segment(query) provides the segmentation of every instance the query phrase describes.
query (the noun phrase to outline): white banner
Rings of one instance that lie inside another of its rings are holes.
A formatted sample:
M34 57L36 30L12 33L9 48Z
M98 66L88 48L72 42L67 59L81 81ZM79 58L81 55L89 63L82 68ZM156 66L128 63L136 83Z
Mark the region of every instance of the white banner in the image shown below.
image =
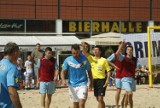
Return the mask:
M134 48L134 52L133 52L135 57L137 57L139 61L140 61L142 65L148 65L148 46L147 33L142 33L138 34L133 34L121 35L121 38L126 40L127 44L131 44ZM151 35L151 47L152 63L153 65L160 64L160 33L154 33L152 34Z

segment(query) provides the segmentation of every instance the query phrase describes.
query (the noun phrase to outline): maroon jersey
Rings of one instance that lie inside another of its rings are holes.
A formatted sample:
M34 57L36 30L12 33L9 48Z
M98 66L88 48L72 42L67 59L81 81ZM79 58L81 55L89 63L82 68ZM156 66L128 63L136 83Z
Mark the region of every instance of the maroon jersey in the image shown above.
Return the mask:
M124 77L130 77L135 78L135 71L137 62L137 58L133 57L131 59L125 56L123 61L122 62L122 72L121 76Z
M121 79L122 78L121 74L122 70L122 62L118 60L118 58L116 54L115 53L115 57L114 64L120 69L116 69L116 76L114 77L119 78Z
M53 81L54 77L55 67L55 59L53 58L49 59L43 58L41 59L40 60L40 81L44 82L48 82Z

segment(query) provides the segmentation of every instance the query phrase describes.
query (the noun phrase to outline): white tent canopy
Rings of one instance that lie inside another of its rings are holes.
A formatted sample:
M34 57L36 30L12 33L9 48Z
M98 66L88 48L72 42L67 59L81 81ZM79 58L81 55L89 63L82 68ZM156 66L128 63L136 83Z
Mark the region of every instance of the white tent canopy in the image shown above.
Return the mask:
M85 41L92 45L118 45L121 40L122 40L121 37L122 34L118 33L115 33L112 32L108 33L104 33L97 35L92 36L91 38L81 39L81 41Z
M68 45L70 50L70 46L73 44L79 44L82 42L75 36L0 36L0 50L2 50L5 44L9 42L14 42L18 44L21 48L26 49L32 49L34 48L36 43L39 43L43 46L41 47L45 46L49 46L53 48L59 48L59 46L61 50L62 48L62 50L67 48L68 49L68 47L67 47ZM64 46L66 47L61 47Z
M120 33L111 32L107 33L102 33L97 35L91 36L94 38L120 38L122 34Z

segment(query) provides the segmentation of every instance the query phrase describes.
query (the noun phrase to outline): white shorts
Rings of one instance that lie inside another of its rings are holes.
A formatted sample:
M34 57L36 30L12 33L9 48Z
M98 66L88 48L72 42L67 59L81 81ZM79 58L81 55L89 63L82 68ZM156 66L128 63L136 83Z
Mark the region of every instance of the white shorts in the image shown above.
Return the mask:
M70 99L74 102L79 102L80 99L86 99L88 94L88 89L87 85L83 85L81 86L76 87L70 86L69 87L69 91Z

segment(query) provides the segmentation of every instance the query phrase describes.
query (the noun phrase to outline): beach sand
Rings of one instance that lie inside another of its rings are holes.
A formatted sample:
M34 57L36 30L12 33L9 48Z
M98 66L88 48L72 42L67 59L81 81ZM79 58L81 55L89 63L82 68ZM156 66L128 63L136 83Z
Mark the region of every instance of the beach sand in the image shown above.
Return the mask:
M147 85L138 85L137 88L136 92L134 92L133 97L134 104L134 108L160 108L160 84L156 85L154 85L153 88L149 88L149 86ZM23 108L41 108L40 101L40 97L39 90L19 90L18 93L19 91L20 98ZM61 88L56 90L55 94L53 94L52 98L52 102L50 108L72 108L72 103L69 98L68 89L66 88ZM115 87L108 87L106 93L106 97L105 95L104 100L106 104L106 108L115 108L115 104L114 100L116 91ZM89 91L88 98L86 104L86 108L97 108L97 102L94 96L93 91ZM121 98L120 100L122 100L123 95L125 91L123 90L122 89ZM119 107L121 108L121 106ZM129 108L129 106L127 107Z

